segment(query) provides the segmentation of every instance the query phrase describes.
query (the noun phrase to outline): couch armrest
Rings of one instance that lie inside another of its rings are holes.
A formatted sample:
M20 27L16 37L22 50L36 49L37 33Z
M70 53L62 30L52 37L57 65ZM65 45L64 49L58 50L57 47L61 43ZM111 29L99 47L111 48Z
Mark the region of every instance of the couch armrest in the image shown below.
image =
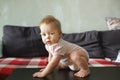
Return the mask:
M2 57L2 40L0 40L0 57Z

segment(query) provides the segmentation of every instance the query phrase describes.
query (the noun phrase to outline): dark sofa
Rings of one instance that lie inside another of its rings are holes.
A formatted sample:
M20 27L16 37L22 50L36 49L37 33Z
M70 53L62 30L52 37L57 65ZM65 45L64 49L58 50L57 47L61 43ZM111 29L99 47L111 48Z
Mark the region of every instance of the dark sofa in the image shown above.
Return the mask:
M38 27L36 26L23 26L9 25L5 25L3 29L3 41L2 43L3 47L2 51L3 53L3 57L35 57L44 56L48 56L48 52L46 51L40 35L40 31ZM106 30L107 31L89 31L78 33L63 33L63 39L68 41L79 45L80 46L84 47L89 53L90 58L109 58L113 60L115 60L117 56L118 52L120 48L120 30L114 30L110 31Z

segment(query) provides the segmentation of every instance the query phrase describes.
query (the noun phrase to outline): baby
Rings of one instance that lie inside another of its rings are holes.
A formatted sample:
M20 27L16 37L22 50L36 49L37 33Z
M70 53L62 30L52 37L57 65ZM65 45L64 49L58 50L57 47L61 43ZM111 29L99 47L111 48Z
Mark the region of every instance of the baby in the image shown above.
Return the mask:
M56 67L60 68L64 68L68 67L72 70L77 71L74 75L74 76L79 77L86 77L90 72L88 65L88 59L89 59L87 51L81 47L77 45L66 41L62 39L62 35L61 26L60 22L54 17L49 15L44 18L43 19L40 23L40 27L39 27L41 31L41 34L40 32L42 39L42 40L45 45L46 49L49 53L48 61L48 65L45 68L45 69L40 70L40 71L33 74L33 77L36 77L41 78L46 76L53 71Z

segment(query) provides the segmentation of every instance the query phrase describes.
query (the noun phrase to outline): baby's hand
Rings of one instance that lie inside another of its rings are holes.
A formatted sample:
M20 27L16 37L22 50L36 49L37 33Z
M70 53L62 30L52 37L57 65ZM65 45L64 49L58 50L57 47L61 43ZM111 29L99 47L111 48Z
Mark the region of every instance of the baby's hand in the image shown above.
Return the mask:
M45 76L45 74L44 76L42 72L37 72L33 74L33 77L40 78L46 77Z
M41 72L45 69L43 68L44 69L40 69L40 73Z

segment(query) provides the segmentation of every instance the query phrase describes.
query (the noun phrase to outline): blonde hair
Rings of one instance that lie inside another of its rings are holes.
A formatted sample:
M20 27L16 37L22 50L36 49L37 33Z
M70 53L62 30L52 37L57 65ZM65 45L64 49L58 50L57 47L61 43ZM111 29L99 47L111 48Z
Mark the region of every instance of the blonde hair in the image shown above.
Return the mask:
M59 20L54 17L50 15L48 15L42 19L40 23L40 25L43 24L53 24L62 34L61 28L61 24Z

